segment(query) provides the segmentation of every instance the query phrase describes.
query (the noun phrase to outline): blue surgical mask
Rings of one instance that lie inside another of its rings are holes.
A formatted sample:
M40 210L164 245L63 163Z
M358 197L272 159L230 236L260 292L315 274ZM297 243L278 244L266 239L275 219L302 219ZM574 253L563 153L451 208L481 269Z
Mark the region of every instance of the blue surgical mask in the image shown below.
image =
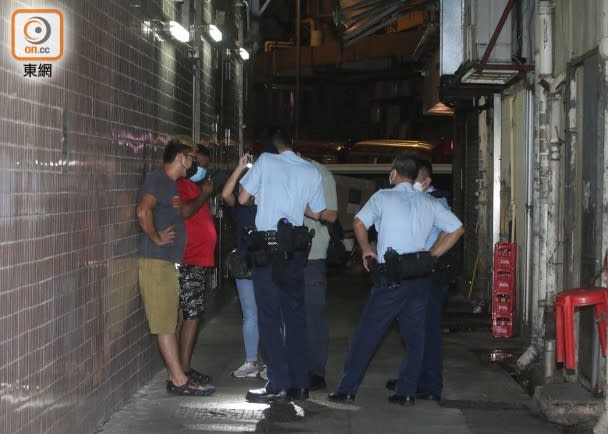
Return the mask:
M196 183L199 182L205 178L207 172L206 169L200 166L199 165L195 174L189 178L190 180Z

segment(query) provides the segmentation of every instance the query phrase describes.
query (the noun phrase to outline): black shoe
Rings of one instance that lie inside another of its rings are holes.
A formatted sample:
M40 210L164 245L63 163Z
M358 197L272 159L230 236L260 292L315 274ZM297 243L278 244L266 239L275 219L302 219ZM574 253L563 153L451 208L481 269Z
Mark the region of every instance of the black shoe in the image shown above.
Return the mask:
M422 392L417 392L416 395L416 399L427 400L437 401L441 401L441 396L430 393Z
M310 380L310 390L314 391L317 390L324 389L327 387L326 382L324 377L316 375L311 375Z
M389 403L398 404L403 406L406 405L411 406L415 405L415 398L411 396L407 395L400 395L394 394L388 397L388 399Z
M252 389L248 391L245 398L248 402L259 403L286 402L289 400L287 391L283 389L275 393L263 387L258 389Z
M398 381L397 379L391 379L387 380L385 385L386 389L391 390L391 391L395 390L396 385Z
M306 400L309 398L309 389L301 388L291 388L287 390L288 397L293 400L297 401L301 401Z
M334 402L353 403L356 395L354 393L350 393L334 392L335 393L330 393L328 396L328 400Z

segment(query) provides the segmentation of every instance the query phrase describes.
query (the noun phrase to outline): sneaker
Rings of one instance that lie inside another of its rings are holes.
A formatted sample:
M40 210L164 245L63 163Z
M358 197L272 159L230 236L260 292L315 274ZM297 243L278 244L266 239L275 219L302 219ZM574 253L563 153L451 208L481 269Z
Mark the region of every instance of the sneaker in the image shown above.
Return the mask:
M261 371L260 369L258 376L263 379L263 380L268 381L267 367L265 365L264 367Z
M236 378L248 378L255 377L259 374L259 370L255 362L245 361L241 367L236 370L232 372L232 376Z

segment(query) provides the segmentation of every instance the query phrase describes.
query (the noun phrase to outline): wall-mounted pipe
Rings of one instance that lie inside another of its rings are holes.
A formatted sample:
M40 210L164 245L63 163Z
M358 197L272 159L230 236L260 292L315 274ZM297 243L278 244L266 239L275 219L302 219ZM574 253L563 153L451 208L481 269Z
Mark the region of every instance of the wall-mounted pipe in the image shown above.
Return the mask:
M265 53L269 53L271 52L273 48L294 48L295 46L292 42L284 41L265 41L264 46L264 51Z
M604 75L600 81L605 87L608 76L608 0L599 0L599 38L598 44L600 60L600 69ZM604 411L594 428L594 433L604 433L608 432L608 383L606 379L608 379L608 362L604 365L606 370L605 377L604 394L605 398ZM608 103L605 96L606 90L604 87L602 94L603 94L601 110L603 111L604 125L603 137L604 159L608 156L606 149L608 145L608 111ZM606 234L604 232L602 242L602 248L604 252L608 249L608 242ZM603 203L606 203L607 188L604 182L603 188L604 192ZM607 217L604 211L603 216L602 228L606 228L607 224L606 221ZM606 161L604 161L604 166L606 165Z
M538 4L539 27L538 31L540 44L539 45L538 71L539 75L551 75L553 71L553 46L552 42L553 14L553 10L554 6L552 1L548 0L541 0Z
M518 369L522 371L527 369L545 349L545 319L544 310L547 304L547 289L550 285L554 292L557 282L557 274L553 268L557 266L552 255L556 250L558 222L553 219L549 203L555 199L550 194L554 183L551 177L554 168L550 163L550 154L549 137L551 133L549 124L548 95L552 81L553 65L553 0L539 0L537 14L537 37L536 82L535 86L536 104L535 130L536 134L534 155L538 157L538 179L534 179L533 190L537 205L535 209L536 213L533 217L536 229L532 234L533 238L532 245L536 259L533 263L532 272L535 291L530 294L532 313L532 337L530 346L516 362Z

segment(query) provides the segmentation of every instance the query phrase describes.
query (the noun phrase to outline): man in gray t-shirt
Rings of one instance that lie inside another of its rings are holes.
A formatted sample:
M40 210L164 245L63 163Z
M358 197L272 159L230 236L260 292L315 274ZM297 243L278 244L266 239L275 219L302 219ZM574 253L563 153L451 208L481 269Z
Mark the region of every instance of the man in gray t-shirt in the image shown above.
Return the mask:
M188 377L180 365L178 346L176 335L178 308L178 276L175 263L181 262L186 241L183 218L193 215L207 198L205 194L187 203L181 203L177 194L176 180L186 175L187 170L192 166L193 158L191 147L178 141L170 141L164 151L162 169L153 171L144 182L137 208L137 215L142 232L139 245L139 284L150 332L157 337L158 346L168 372L167 391L178 395L211 395L216 389L212 386L199 384L193 377Z
M156 199L156 205L153 211L154 227L161 229L172 228L175 236L171 243L159 245L150 237L144 233L140 233L139 246L139 253L141 257L166 260L175 263L181 262L186 242L186 240L183 217L176 212L177 209L175 205L178 204L178 195L175 180L171 179L162 169L156 169L146 179L141 191L141 196L150 195Z

